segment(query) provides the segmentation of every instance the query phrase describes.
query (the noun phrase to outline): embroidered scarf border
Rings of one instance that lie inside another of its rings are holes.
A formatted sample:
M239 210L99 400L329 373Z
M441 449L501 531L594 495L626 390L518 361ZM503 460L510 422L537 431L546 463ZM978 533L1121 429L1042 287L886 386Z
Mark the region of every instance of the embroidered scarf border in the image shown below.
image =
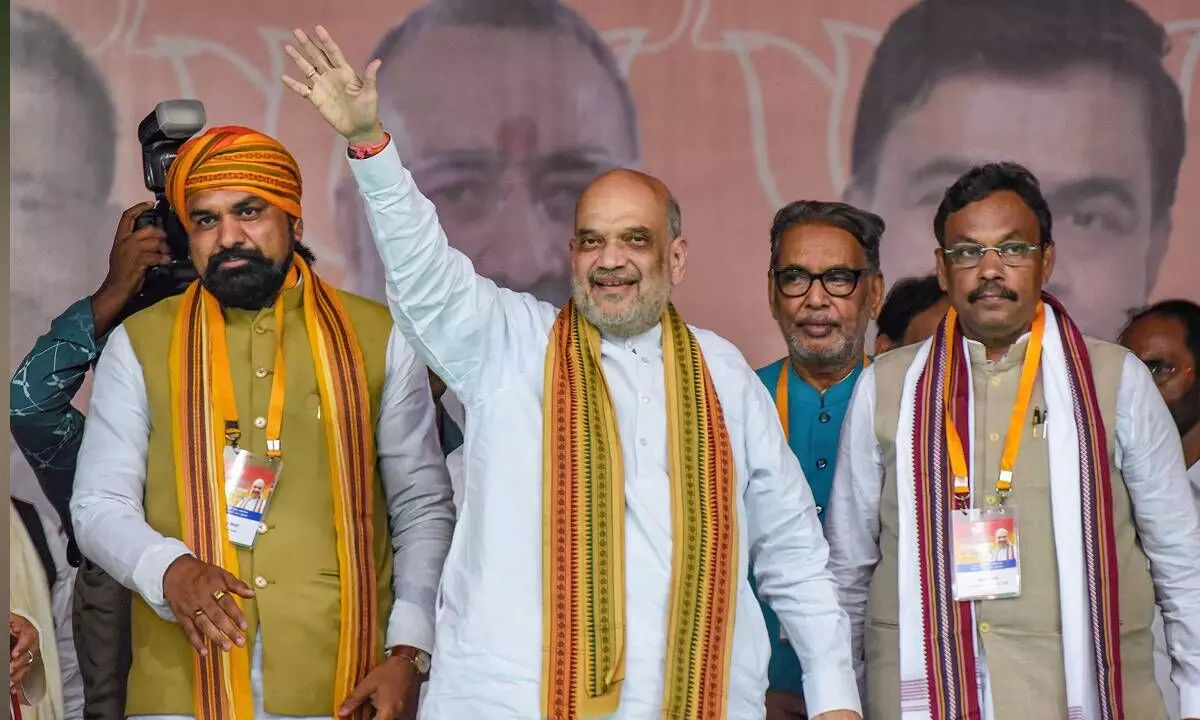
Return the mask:
M546 359L543 506L544 653L542 687L542 716L558 720L598 716L613 713L619 705L625 651L624 506L622 449L610 396L600 363L600 336L571 303L563 308L554 326ZM673 555L662 717L674 720L717 720L725 717L736 597L737 559L736 472L722 410L698 342L673 307L668 307L662 320L673 535Z
M955 367L946 368L946 320L937 330L925 367L918 381L913 433L919 448L914 454L916 486L918 538L926 660L931 716L937 720L982 718L975 662L973 603L953 601L950 579L952 557L950 515L954 503L946 442L943 385L947 371L950 375L955 425L969 428L966 352L954 352ZM1118 588L1112 492L1106 435L1084 337L1054 296L1043 293L1042 300L1054 309L1065 354L1079 442L1081 505L1085 572L1100 709L1104 720L1124 718L1120 668ZM963 433L964 452L970 457L970 437ZM963 338L957 326L951 342L962 344Z
M354 329L334 289L314 274L300 256L293 256L302 278L303 310L316 373L331 466L342 609L332 714L378 661L376 582L373 549L373 486L375 453L368 387L362 355ZM210 327L205 303L217 303L197 281L184 292L171 343L170 359L175 456L180 511L185 543L199 559L238 575L238 556L226 533L224 481L224 420L213 399L209 333L225 331L223 327ZM215 650L195 659L195 707L197 720L253 720L249 649L235 647L229 654ZM357 716L366 719L366 707Z

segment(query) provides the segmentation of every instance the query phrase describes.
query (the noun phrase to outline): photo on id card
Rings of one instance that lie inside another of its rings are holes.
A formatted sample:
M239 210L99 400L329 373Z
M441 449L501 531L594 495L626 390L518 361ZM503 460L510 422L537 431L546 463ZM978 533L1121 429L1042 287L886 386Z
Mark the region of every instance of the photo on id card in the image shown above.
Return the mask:
M973 508L965 511L953 511L953 586L955 599L959 601L1003 598L1020 596L1019 546L1018 541L1015 508L1007 508L1003 511L987 511Z
M248 548L253 546L278 479L280 468L280 462L256 456L244 450L227 447L225 451L225 475L228 535L232 544Z

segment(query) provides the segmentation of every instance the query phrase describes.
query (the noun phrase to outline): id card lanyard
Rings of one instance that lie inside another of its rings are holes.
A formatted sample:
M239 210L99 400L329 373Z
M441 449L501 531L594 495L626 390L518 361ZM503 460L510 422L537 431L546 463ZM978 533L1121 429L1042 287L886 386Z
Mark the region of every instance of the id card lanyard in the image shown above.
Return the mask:
M234 393L223 321L219 302L205 293L205 308L209 327L220 331L210 332L210 360L215 391L224 425L226 441L229 446L236 448L241 435L237 405ZM266 427L266 458L277 462L281 456L281 431L284 402L285 370L282 335L284 314L283 294L281 291L275 303L276 339L274 370ZM289 280L293 279L289 272Z
M790 441L788 389L788 380L791 370L790 359L784 359L777 381L775 392L775 402L777 411L785 436L785 440ZM870 366L870 358L864 354L862 368Z
M1031 336L1023 364L1016 398L1006 435L995 492L997 502L1003 505L1012 489L1013 471L1020 447L1025 416L1031 400L1039 366L1045 327L1045 311L1043 302L1039 302L1031 332ZM943 390L944 396L946 433L950 464L954 480L954 494L956 507L963 510L971 505L969 472L962 441L952 418L951 373L947 370ZM954 353L959 350L954 339L956 312L952 309L948 312L946 332L948 338L946 366L952 369Z

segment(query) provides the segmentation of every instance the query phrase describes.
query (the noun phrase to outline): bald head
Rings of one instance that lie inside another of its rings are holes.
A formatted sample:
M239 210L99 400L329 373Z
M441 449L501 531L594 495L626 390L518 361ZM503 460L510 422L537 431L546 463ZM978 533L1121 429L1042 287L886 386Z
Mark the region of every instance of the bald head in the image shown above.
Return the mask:
M615 198L621 198L629 201L642 200L652 203L663 217L668 240L674 240L682 235L680 206L665 184L659 179L641 171L623 168L608 171L602 174L585 188L576 204L576 231L580 229L581 214L588 209L591 203L602 202L610 202Z
M575 231L571 244L573 299L587 319L604 332L626 337L643 332L658 322L668 302L671 289L682 280L686 256L686 240L682 237L679 205L663 182L642 172L623 169L603 173L582 192L576 206Z

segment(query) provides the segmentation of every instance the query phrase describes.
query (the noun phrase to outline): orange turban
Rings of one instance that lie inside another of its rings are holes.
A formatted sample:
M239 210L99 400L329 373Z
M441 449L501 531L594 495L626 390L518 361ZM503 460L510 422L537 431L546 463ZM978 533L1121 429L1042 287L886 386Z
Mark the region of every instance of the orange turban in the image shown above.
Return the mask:
M259 197L294 217L302 217L301 203L302 183L298 165L293 156L274 138L239 125L212 128L185 143L172 163L166 179L166 198L185 226L188 227L186 200L196 193L215 189L243 191Z

